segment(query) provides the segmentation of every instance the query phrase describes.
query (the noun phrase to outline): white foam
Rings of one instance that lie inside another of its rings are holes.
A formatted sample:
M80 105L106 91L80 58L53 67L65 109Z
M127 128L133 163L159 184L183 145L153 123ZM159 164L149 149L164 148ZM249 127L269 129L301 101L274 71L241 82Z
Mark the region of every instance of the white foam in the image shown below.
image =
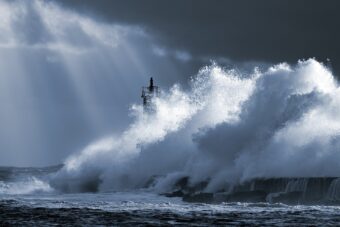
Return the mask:
M73 184L89 181L88 173L95 173L94 177L102 190L119 189L139 187L153 175L178 173L191 176L192 182L210 179L207 191L213 191L229 182L241 181L256 177L304 177L337 176L340 170L336 160L340 159L338 151L340 147L340 118L338 114L340 110L339 88L330 71L320 63L313 59L299 62L295 67L285 64L276 65L263 72L256 71L251 75L240 75L232 70L225 70L215 64L203 68L191 82L191 88L187 91L182 90L178 84L155 100L156 113L143 115L141 105L133 105L132 110L136 120L121 135L108 138L90 145L80 153L74 155L66 161L66 166L59 175L62 181ZM168 185L164 182L158 181L160 185Z
M8 182L0 181L0 194L12 195L23 194L32 194L42 192L52 192L53 190L48 183L42 180L35 177L28 177L28 178L12 182Z

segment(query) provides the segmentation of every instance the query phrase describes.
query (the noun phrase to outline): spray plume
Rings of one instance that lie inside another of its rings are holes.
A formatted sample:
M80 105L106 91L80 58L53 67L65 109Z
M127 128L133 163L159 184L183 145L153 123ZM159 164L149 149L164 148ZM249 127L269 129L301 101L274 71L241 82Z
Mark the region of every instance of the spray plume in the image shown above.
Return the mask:
M135 120L121 135L112 136L90 145L81 152L70 157L66 162L65 168L54 178L54 186L70 191L105 190L121 190L141 187L153 176L162 175L155 186L155 190L164 190L180 177L188 175L193 183L209 179L207 191L215 191L227 184L236 183L253 178L259 177L336 176L340 169L339 160L339 143L340 120L337 114L340 102L338 86L331 73L325 66L313 59L301 61L294 67L284 63L274 66L263 72L255 69L252 75L241 75L233 70L226 70L215 64L201 69L196 77L192 78L190 89L185 91L175 84L168 92L163 92L161 96L153 100L157 111L151 114L143 114L142 105L133 105L131 110Z

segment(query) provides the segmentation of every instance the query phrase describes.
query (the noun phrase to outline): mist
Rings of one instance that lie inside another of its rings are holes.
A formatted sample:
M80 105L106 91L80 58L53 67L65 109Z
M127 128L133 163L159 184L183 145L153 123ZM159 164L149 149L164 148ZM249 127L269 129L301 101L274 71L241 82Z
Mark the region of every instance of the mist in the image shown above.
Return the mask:
M0 1L0 74L0 98L1 102L0 115L0 140L1 154L0 165L11 166L44 166L62 163L71 153L82 150L90 141L124 129L132 121L127 115L130 103L138 102L140 98L140 89L148 80L150 76L154 76L158 84L167 87L177 81L183 81L179 72L189 68L173 53L164 53L161 57L151 34L144 31L141 27L129 25L106 23L89 16L59 6L57 2L36 0L32 1L17 0L13 1Z
M196 76L192 78L190 89L185 91L175 84L169 91L164 91L160 98L155 99L156 112L151 114L143 113L141 105L133 105L131 110L134 117L133 123L122 133L91 144L81 152L72 156L66 161L65 166L57 175L54 181L54 186L65 191L112 190L125 190L143 187L153 176L160 176L154 186L155 190L160 192L169 190L174 183L183 176L189 176L192 184L204 181L209 182L205 190L213 192L224 189L227 185L240 183L255 178L290 177L312 177L337 176L340 166L336 161L339 157L338 149L340 124L337 114L340 102L338 85L331 72L327 67L313 59L299 61L296 65L278 64L260 72L256 67L251 75L240 74L234 70L227 70L215 64L202 68Z

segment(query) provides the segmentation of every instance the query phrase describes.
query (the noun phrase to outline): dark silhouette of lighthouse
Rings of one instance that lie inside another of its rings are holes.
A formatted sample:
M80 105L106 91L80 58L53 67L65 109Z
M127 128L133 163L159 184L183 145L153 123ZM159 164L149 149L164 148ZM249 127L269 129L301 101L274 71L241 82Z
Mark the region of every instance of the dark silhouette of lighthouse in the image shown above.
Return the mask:
M142 94L141 96L143 100L143 107L145 112L150 112L154 111L154 107L152 101L153 98L158 96L159 94L159 90L158 86L154 86L153 78L151 76L149 86L147 87L142 87Z

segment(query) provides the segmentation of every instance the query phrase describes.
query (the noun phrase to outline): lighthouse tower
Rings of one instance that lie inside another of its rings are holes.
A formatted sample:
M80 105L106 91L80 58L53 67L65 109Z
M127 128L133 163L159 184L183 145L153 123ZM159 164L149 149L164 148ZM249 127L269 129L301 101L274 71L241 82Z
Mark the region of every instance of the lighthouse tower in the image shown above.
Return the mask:
M159 90L158 86L154 86L153 79L151 76L149 86L147 87L142 87L142 94L141 96L143 100L143 105L144 111L149 113L153 111L154 109L154 107L152 101L153 98L158 96L159 94Z

